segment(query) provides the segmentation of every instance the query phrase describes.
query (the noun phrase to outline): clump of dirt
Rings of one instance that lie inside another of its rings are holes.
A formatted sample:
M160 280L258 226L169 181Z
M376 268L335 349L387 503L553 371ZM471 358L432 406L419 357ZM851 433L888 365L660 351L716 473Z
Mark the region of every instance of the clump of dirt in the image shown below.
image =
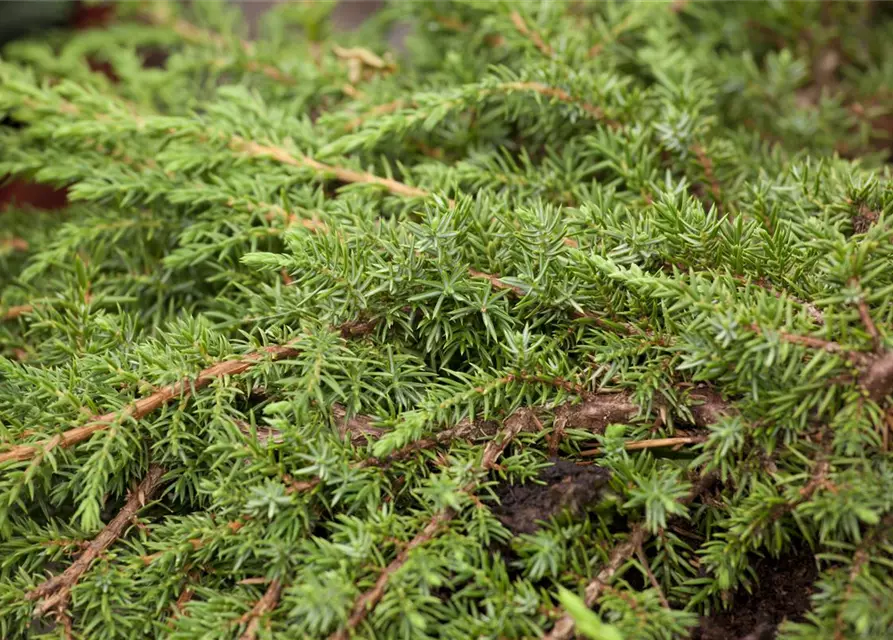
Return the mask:
M592 465L579 465L569 461L554 459L552 465L540 471L537 479L545 484L531 483L515 486L504 484L499 486L495 492L500 504L492 506L493 514L514 534L534 533L540 526L537 521L544 521L566 510L576 514L597 501L611 477L609 470Z
M700 626L692 633L691 640L770 640L776 637L778 627L785 620L799 621L810 608L810 598L818 572L813 555L807 550L796 550L777 559L768 557L756 561L757 581L751 594L743 590L736 593L730 610L717 612L701 619Z

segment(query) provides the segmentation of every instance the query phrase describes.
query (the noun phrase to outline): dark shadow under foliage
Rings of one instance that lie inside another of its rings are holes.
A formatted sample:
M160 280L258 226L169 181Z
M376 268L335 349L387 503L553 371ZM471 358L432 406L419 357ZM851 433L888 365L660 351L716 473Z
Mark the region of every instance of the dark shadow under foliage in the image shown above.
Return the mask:
M814 584L818 576L816 559L808 549L788 551L779 558L763 557L753 563L756 574L751 592L740 590L731 596L730 609L701 618L700 625L692 633L691 640L771 640L776 637L777 628L784 620L801 621L810 607L810 598L815 591Z

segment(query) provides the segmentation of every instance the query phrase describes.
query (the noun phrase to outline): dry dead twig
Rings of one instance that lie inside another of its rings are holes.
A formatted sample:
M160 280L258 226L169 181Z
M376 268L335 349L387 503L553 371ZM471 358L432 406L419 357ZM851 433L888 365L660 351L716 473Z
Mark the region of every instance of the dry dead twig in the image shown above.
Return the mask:
M61 574L51 578L35 588L26 595L27 600L38 601L33 614L39 616L54 611L59 620L64 622L71 591L81 577L89 568L94 560L120 537L128 525L132 523L138 511L150 501L160 486L165 470L157 465L152 465L143 479L129 497L123 508L87 546L75 562Z

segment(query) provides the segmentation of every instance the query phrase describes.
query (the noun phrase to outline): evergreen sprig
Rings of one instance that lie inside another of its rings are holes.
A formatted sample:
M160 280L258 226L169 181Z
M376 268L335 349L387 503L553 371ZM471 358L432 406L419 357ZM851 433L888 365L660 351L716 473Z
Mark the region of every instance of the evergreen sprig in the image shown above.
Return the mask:
M41 213L19 202L0 213L0 632L3 637L204 638L566 638L593 628L630 638L682 638L738 602L762 580L760 559L800 554L817 574L808 611L796 611L776 630L782 638L880 638L889 635L892 608L893 418L893 196L889 160L892 12L880 3L497 2L451 1L388 5L356 32L337 32L328 16L335 3L285 3L269 11L252 41L237 10L222 3L122 3L109 27L10 43L0 57L0 173L65 189L68 206ZM410 26L401 51L390 51L392 29Z

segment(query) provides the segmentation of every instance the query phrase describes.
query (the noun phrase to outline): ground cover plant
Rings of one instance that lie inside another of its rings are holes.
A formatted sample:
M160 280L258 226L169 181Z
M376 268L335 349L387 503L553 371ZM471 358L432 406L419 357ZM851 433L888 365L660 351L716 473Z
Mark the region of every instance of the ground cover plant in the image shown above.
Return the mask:
M631 638L885 638L893 625L893 337L893 192L888 161L893 129L893 6L882 3L437 2L394 2L353 33L333 30L327 2L284 4L267 13L254 39L232 6L121 3L105 27L45 34L7 44L0 59L0 176L57 190L52 209L14 198L0 213L0 630L2 638Z

